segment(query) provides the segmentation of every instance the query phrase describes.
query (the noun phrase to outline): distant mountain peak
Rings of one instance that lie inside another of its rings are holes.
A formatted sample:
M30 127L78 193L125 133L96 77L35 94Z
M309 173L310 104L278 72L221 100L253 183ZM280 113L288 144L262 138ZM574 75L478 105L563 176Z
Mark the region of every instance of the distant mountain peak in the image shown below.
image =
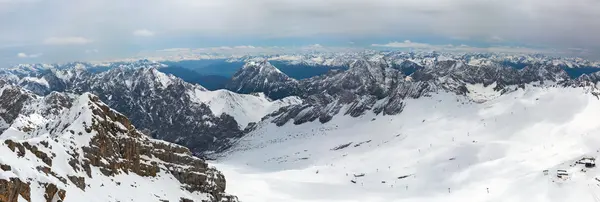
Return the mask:
M280 74L287 76L277 68L271 64L268 60L264 59L265 60L255 61L251 61L247 63L242 67L242 71L247 71L250 69L256 70L257 71L261 74Z
M272 99L278 99L293 95L297 95L298 90L298 81L286 75L266 60L262 60L258 61L251 61L247 63L232 77L231 81L227 84L226 88L235 92L244 93L248 93L265 92L266 95Z

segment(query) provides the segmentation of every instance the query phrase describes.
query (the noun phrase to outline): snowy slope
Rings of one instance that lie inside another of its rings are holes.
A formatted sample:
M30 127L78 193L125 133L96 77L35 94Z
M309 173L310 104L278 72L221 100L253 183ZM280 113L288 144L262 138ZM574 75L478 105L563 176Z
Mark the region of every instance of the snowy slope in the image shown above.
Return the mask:
M266 115L273 112L282 107L297 104L301 104L302 100L299 98L294 96L272 101L270 100L262 94L257 95L245 94L238 94L227 90L205 91L196 89L187 92L191 98L199 103L203 103L209 106L215 116L219 116L223 113L234 117L241 128L245 128L250 122L258 122Z
M135 129L126 117L109 108L94 95L87 93L80 96L69 96L52 94L45 98L33 98L25 103L22 113L0 137L0 201L12 201L18 197L20 201L40 202L45 201L99 201L179 201L186 199L197 201L210 201L214 202L237 201L234 197L224 193L225 183L222 174L199 159L192 156L188 149L174 144L148 138ZM63 101L63 105L53 105Z
M346 202L385 201L563 201L597 201L600 194L600 182L594 178L600 175L600 169L583 169L582 165L569 166L584 155L600 158L600 124L599 120L600 101L590 93L591 88L536 87L529 85L523 88L482 103L472 102L469 97L443 93L417 99L409 99L403 112L393 116L377 116L371 113L356 118L340 115L336 116L329 122L322 124L316 121L298 125L288 123L280 128L266 121L261 123L256 130L238 141L237 145L223 157L219 158L217 166L234 182L229 190L243 201L254 202L288 201L293 202L342 201ZM572 178L565 181L555 178L558 169L567 169ZM549 175L545 176L543 170L549 170Z

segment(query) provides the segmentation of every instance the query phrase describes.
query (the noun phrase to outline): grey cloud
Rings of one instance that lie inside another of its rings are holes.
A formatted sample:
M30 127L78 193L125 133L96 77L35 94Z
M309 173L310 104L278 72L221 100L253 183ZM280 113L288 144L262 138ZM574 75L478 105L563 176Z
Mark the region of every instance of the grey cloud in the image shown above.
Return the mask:
M384 36L402 39L412 36L424 36L478 39L485 41L500 39L492 42L507 42L565 48L571 47L590 49L600 49L600 1L594 0L393 0L182 0L175 1L159 0L92 0L86 1L64 0L39 0L26 3L3 3L0 9L0 24L5 30L0 35L0 43L35 43L54 36L80 36L108 46L133 39L132 30L142 27L153 32L160 32L162 37L189 35L196 35L220 37L309 37L327 35L343 37L371 37Z

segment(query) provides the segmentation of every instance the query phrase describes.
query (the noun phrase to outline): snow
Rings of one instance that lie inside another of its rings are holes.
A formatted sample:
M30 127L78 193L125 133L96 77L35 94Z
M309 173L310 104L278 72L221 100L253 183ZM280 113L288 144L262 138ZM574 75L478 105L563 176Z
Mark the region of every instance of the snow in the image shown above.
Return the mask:
M273 74L283 74L281 71L272 65L266 60L262 60L262 59L259 61L251 61L244 65L242 68L258 68L260 74L266 75Z
M482 84L468 84L468 82L465 86L467 87L468 91L467 96L476 102L485 102L496 98L500 96L501 96L501 92L495 91L494 89L497 85L495 81L493 84L486 86Z
M301 56L297 55L278 55L280 56L275 56L268 58L268 60L273 61L299 61L303 59Z
M444 61L451 61L455 60L451 58L446 56L441 55L437 57L437 61L439 62Z
M172 82L173 78L153 68L151 70L156 77L156 78L160 83L163 87L168 87Z
M26 81L30 82L37 83L46 87L49 88L49 84L46 79L42 77L43 78L31 77L24 77L23 80Z
M0 169L0 180L10 180L12 178L18 178L18 176L16 176L13 172L9 171L1 171Z
M468 63L468 65L475 66L488 66L492 64L492 62L486 59L482 58L479 58L475 59L471 59Z
M246 94L237 94L227 90L205 91L198 89L194 89L194 91L189 91L188 94L192 99L199 103L204 103L209 106L212 112L216 116L220 116L223 112L233 117L242 129L245 127L251 122L256 122L260 121L262 117L282 107L294 104L298 104L302 101L297 97L290 97L274 101L272 101L263 96L257 96Z
M257 129L237 142L234 148L215 162L218 169L222 170L228 181L228 192L239 196L242 201L253 202L287 201L291 202L414 201L595 201L600 193L599 181L594 178L600 175L600 169L592 168L583 173L581 165L568 167L583 156L600 157L598 151L600 143L600 115L600 101L583 88L542 88L529 85L524 89L520 89L482 103L472 102L471 98L443 93L414 100L407 100L405 110L397 116L377 116L369 113L358 118L339 115L326 124L321 124L317 121L299 125L289 123L281 127L262 121ZM556 180L556 170L567 168L572 178L565 181ZM365 177L352 177L363 172ZM544 175L543 170L549 170L549 175Z

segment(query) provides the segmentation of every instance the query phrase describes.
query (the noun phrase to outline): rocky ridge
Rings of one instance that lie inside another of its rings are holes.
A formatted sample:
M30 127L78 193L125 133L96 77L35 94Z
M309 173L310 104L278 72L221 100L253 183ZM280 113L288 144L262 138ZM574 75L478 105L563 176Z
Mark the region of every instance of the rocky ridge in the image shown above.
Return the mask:
M338 114L349 115L355 117L360 116L369 111L383 115L392 115L400 113L405 106L404 99L414 99L425 96L429 96L433 93L448 92L467 97L475 102L485 102L491 98L477 98L472 95L483 89L487 89L498 96L529 85L549 87L583 87L590 88L590 92L595 92L597 88L595 84L599 82L598 72L573 79L558 65L547 63L536 63L530 64L520 69L497 63L491 63L483 65L474 65L465 60L440 57L436 57L431 60L426 58L419 61L412 59L400 59L383 55L377 55L355 59L350 65L348 70L331 72L329 74L297 81L300 91L289 94L299 96L305 101L301 104L284 107L267 117L279 126L292 121L295 125L318 120L323 123L328 121ZM286 89L287 82L272 82L271 85L279 89Z

